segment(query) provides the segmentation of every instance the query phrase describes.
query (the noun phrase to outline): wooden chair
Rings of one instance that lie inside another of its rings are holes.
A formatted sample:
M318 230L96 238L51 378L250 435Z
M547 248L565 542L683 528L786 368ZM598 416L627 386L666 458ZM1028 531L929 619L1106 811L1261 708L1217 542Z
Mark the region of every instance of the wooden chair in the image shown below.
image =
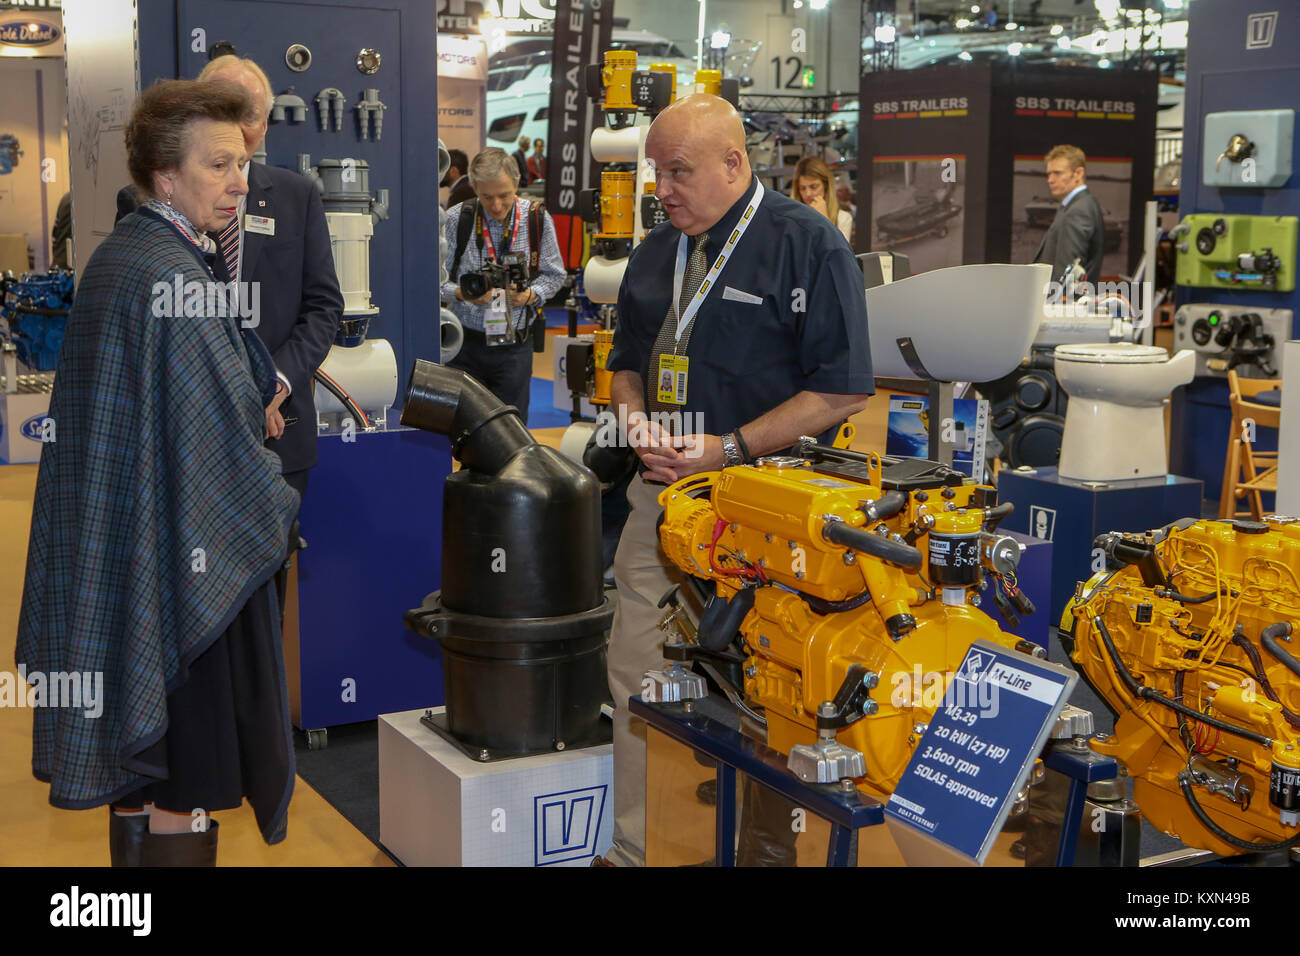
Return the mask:
M1263 515L1261 492L1275 493L1277 489L1277 452L1262 452L1255 449L1254 442L1245 440L1245 423L1251 420L1256 428L1278 429L1280 424L1280 407L1250 401L1260 393L1281 388L1282 384L1278 379L1240 379L1234 370L1227 372L1231 421L1219 513L1219 518L1250 517L1258 521ZM1241 498L1248 499L1249 510L1239 510L1238 503Z

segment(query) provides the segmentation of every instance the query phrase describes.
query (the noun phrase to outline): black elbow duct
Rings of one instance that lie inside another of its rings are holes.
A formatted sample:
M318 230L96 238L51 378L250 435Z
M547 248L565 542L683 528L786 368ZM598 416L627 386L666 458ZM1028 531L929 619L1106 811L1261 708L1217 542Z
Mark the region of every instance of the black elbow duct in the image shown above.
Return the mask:
M442 587L404 617L408 628L439 641L442 648L447 734L477 759L513 756L581 745L608 735L599 710L608 697L605 675L606 637L614 607L602 584L599 482L588 471L535 441L513 407L504 405L483 386L462 371L419 360L412 371L401 418L402 424L448 436L462 468L445 479L443 508Z
M488 475L497 475L508 461L524 449L537 444L519 417L517 408L504 404L483 385L462 371L418 359L411 374L401 416L401 424L447 436L452 440L452 454L466 468Z

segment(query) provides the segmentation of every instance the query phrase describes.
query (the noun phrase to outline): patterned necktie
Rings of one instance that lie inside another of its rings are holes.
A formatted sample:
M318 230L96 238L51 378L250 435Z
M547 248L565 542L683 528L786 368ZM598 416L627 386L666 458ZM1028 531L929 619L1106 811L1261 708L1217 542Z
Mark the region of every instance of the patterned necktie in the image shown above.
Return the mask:
M657 398L659 378L659 361L662 354L668 353L685 354L695 322L685 330L680 340L676 340L677 317L685 312L708 272L707 247L709 238L706 232L694 237L692 251L685 270L681 295L676 309L670 308L664 320L652 350L646 381L646 407L648 413L680 411L682 407L660 403Z
M238 277L239 255L239 218L237 214L220 234L219 239L220 248L227 275L228 281L236 281Z

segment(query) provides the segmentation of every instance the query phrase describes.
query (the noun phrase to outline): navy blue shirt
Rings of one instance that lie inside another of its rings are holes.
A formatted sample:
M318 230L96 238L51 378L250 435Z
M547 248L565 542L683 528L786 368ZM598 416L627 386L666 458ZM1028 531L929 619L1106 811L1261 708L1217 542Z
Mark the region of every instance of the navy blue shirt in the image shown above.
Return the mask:
M874 393L863 275L848 242L827 216L767 188L752 221L696 315L686 352L689 359L687 401L679 410L694 413L692 431L718 436L745 425L803 391L837 394ZM635 371L648 383L648 365L655 340L669 308L680 231L667 222L653 229L631 254L618 297L618 319L607 369ZM712 266L755 191L756 181L709 232L707 255Z

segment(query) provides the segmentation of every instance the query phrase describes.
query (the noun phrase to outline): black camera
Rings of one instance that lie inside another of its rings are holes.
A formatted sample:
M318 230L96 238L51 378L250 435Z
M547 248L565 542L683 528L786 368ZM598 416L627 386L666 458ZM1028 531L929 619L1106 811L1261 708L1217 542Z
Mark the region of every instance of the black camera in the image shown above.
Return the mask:
M504 254L502 263L487 262L479 270L462 273L458 280L463 296L467 299L478 299L494 289L512 289L523 292L527 281L527 271L524 256L518 253Z

